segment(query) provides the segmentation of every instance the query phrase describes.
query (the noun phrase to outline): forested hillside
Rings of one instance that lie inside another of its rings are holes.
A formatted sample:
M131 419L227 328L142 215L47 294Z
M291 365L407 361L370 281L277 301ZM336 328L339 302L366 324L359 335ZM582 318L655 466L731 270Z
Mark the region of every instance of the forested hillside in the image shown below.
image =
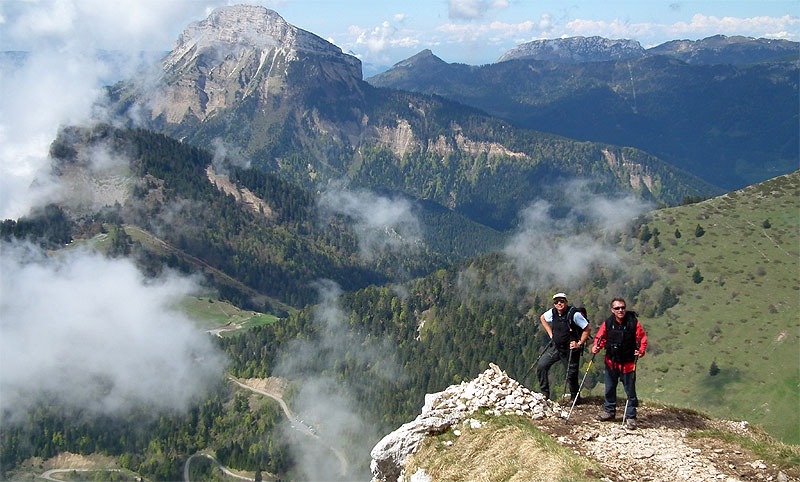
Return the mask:
M346 450L354 474L365 470L369 447L380 436L417 414L425 395L478 374L492 361L535 390L535 381L524 377L546 339L535 318L550 306L550 295L567 284L571 303L585 306L595 329L605 315L609 298L622 295L639 315L650 337L648 355L639 365L639 396L757 422L785 441L796 441L791 406L797 398L797 367L772 361L791 358L798 328L780 315L796 310L797 266L797 206L800 172L727 195L687 206L659 210L628 224L619 216L613 230L597 231L589 238L594 246L609 246L608 263L592 263L582 280L544 282L531 271L520 270L521 259L508 250L456 265L410 282L343 293L329 286L321 303L271 324L217 340L230 359L230 373L241 378L281 375L296 383L287 398L321 434L331 433L335 418L326 417L322 406L350 407L348 427L339 427L337 443ZM12 470L32 455L47 456L65 450L83 453L98 452L119 457L120 463L142 474L171 479L188 455L209 446L234 469L287 471L298 452L284 448L274 436L274 407L225 389L182 414L168 415L138 428L134 438L124 420L85 420L43 406L26 414L26 421L2 433L3 470ZM34 427L47 427L46 439L28 446ZM601 376L595 369L588 378L586 393L596 390ZM557 234L559 244L571 245L575 232L567 230ZM256 432L233 430L243 421ZM328 391L309 392L309 388L322 385ZM724 253L737 257L733 264Z
M666 56L654 56L620 61L564 63L527 59L518 59L481 66L445 63L427 51L398 64L392 69L367 80L374 85L437 95L481 109L518 127L557 134L574 139L635 147L724 189L737 189L796 169L798 165L798 66L796 61L730 65L691 65Z
M99 415L85 410L71 409L43 403L31 408L23 420L4 425L4 430L0 438L0 464L4 480L12 480L21 463L33 457L47 459L63 452L79 454L103 454L117 458L120 467L154 480L171 481L181 480L183 466L189 455L202 450L213 450L218 460L225 465L252 471L260 470L283 474L292 467L293 461L277 428L282 416L277 403L266 401L262 398L238 393L221 383L217 388L197 403L186 413L178 412L156 415L146 407L133 411L124 417Z
M99 126L92 130L66 130L52 146L59 170L79 169L80 153L108 143L131 159L132 174L137 180L129 201L98 214L89 212L80 222L104 221L135 226L154 234L177 250L229 275L254 291L291 306L301 306L313 300L312 280L323 278L334 280L348 290L405 276L418 276L452 261L487 251L500 242L499 234L442 208L408 201L424 224L422 244L406 252L387 250L377 253L377 258L368 260L359 257L359 241L345 215L326 216L313 195L298 187L260 170L227 165L222 166L234 184L253 193L268 205L259 210L251 209L216 187L209 179L208 169L214 162L211 153L144 130L121 130ZM158 270L159 260L144 251L139 258L152 270ZM250 293L228 293L239 305L251 305ZM169 264L187 265L172 255L168 260ZM270 311L270 306L256 305L256 309ZM12 232L12 220L3 229Z

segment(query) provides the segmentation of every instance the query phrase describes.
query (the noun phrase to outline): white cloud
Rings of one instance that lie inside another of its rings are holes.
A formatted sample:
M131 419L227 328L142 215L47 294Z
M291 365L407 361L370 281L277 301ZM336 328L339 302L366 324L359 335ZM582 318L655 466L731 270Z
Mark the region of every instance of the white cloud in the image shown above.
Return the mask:
M448 0L448 9L450 18L455 19L471 20L480 19L488 15L508 7L510 3L506 0Z
M190 280L169 276L155 281L145 279L130 260L123 259L111 260L95 254L78 250L62 251L55 256L50 256L31 246L2 243L0 291L0 388L2 407L15 412L26 409L40 394L55 398L65 405L84 408L94 412L117 414L136 406L148 406L158 409L183 409L212 382L220 378L224 366L223 357L210 342L174 305L183 297L197 288Z
M51 199L50 189L41 180L49 170L48 149L61 125L89 125L106 118L96 107L106 82L131 75L141 60L137 55L111 63L97 57L97 49L119 49L135 52L139 50L162 49L170 45L191 20L200 19L206 7L226 5L224 0L209 0L203 3L187 0L175 1L147 0L32 0L0 3L0 15L3 19L2 50L27 50L30 54L22 65L0 66L0 81L3 91L0 101L0 218L17 218L26 214L33 207Z
M6 95L0 96L0 218L16 218L25 214L34 206L48 197L41 190L32 188L35 179L47 173L49 169L48 151L50 143L55 139L59 127L65 124L82 125L97 114L92 105L101 92L96 79L104 75L105 69L92 58L78 53L54 52L33 53L23 67L16 69L3 69L2 82Z
M400 382L404 378L396 359L395 348L387 338L378 343L373 336L368 343L350 329L348 313L341 308L339 300L343 290L331 280L322 280L317 285L320 295L320 302L315 308L312 322L315 328L313 337L294 340L279 357L279 362L275 369L276 374L299 382L300 389L295 399L298 416L318 430L322 444L310 443L307 438L287 437L294 458L300 462L296 465L303 474L302 480L367 480L370 474L356 463L361 454L367 454L379 438L376 428L365 422L359 414L362 408L357 402L357 395L347 390L355 384L357 389L364 390L367 385L387 381ZM364 370L361 377L351 379L348 385L342 383L336 374L345 366L349 371ZM338 461L330 457L331 452L327 447L332 447L339 457Z
M707 16L696 13L689 22L678 22L671 24L645 23L630 22L616 19L611 22L579 19L568 22L565 26L566 34L570 36L580 35L587 36L597 35L609 38L622 38L635 39L646 45L661 43L666 39L697 39L719 34L758 37L777 37L791 39L797 39L797 34L788 33L800 26L800 18L787 15L780 17L770 17L764 16L745 18Z
M355 37L351 44L345 43L345 46L351 49L362 49L366 48L366 52L359 55L360 58L370 61L387 62L390 60L387 54L391 49L398 48L406 48L413 49L419 47L420 41L412 32L405 30L400 30L395 25L388 21L384 21L378 26L367 30L357 26L350 26L347 31L351 36Z
M586 280L594 266L614 266L620 262L613 246L607 244L603 236L586 232L575 234L575 227L581 218L600 233L612 234L623 231L633 219L649 210L652 206L629 195L611 198L591 194L584 183L576 182L564 188L564 192L569 192L574 202L571 212L563 219L556 219L550 214L551 205L546 201L537 201L522 211L520 226L503 251L509 257L523 280L536 289L554 284L566 288L573 287Z
M372 259L384 252L407 252L416 250L422 241L422 233L419 221L413 212L413 206L410 201L400 198L391 199L366 190L352 190L337 182L319 197L319 204L325 217L336 214L347 216L352 221L354 232L358 238L360 254L366 259Z

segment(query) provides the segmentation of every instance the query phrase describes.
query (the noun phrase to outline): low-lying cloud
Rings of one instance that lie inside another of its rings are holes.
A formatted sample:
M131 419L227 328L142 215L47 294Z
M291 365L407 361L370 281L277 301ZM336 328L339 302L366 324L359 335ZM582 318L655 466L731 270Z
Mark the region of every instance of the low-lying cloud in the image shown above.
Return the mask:
M318 283L320 302L314 310L313 319L316 334L306 339L297 339L285 349L275 373L294 381L299 381L301 388L293 400L293 406L306 425L312 425L319 435L318 440L302 433L305 429L291 430L290 445L299 469L304 472L303 480L367 480L370 473L354 473L365 465L371 449L380 437L375 427L364 420L354 390L363 390L380 381L401 379L399 366L394 357L394 350L389 341L367 343L351 331L346 314L339 304L342 289L333 282L326 280ZM340 380L338 370L345 364L349 370L364 369L360 377L350 377L345 383ZM351 385L360 378L363 387L358 388Z
M0 20L3 51L26 51L16 56L0 55L0 79L4 88L0 100L0 219L16 219L29 213L31 209L52 201L54 185L45 182L49 169L48 150L60 127L65 125L90 126L99 121L109 121L99 104L104 95L103 85L131 76L143 63L153 60L158 53L146 54L142 52L162 52L170 47L190 18L198 18L207 13L206 8L225 4L224 0L211 0L202 4L194 1L129 0L110 2L98 0L76 0L46 1L0 2Z
M43 395L66 406L83 408L95 413L118 414L137 406L151 407L157 410L182 410L222 375L225 363L222 355L176 306L181 299L199 288L189 279L166 275L158 280L146 279L129 259L111 259L83 250L63 250L53 256L29 245L3 243L1 248L0 313L0 404L6 413L20 413Z
M595 266L616 266L620 261L613 246L605 240L608 235L622 232L638 216L650 210L652 206L630 195L622 195L613 198L590 194L583 183L573 183L563 191L577 193L572 210L562 219L552 215L550 202L539 200L522 210L520 226L504 249L504 254L509 257L524 281L531 287L556 286L571 288L586 280ZM579 233L576 229L581 221L588 227L593 227L592 232L585 230Z
M422 242L422 229L419 221L413 212L413 204L404 198L388 198L363 189L352 190L340 183L336 183L319 197L319 204L323 216L343 215L352 221L353 229L358 239L360 255L370 261L384 252L411 252L417 249Z

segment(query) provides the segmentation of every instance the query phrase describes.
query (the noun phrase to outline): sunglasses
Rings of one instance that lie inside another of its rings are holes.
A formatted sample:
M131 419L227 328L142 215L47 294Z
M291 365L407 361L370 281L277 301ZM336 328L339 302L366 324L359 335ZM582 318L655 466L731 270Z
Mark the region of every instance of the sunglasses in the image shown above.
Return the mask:
M619 306L617 307L613 307L612 310L619 311L624 310L627 308L624 306Z
M556 299L558 300L554 300L553 304L566 303L566 300L564 299Z

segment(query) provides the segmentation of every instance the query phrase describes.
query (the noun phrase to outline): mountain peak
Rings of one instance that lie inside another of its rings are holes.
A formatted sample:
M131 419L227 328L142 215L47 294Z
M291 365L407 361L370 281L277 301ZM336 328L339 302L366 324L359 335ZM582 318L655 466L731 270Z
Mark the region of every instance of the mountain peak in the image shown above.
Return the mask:
M191 52L197 53L216 49L234 50L255 49L263 51L275 48L282 48L298 51L310 52L319 55L338 57L344 56L340 48L313 34L289 24L277 12L260 6L244 5L216 8L206 19L190 24L178 38L174 49L165 60L165 67L173 66L186 59L186 55Z
M400 68L424 65L429 64L447 64L442 59L433 54L433 52L429 49L425 49L409 58L401 61L395 64L392 68Z
M277 12L259 6L239 5L215 9L205 20L191 23L177 39L173 50L162 61L163 74L158 85L158 91L148 88L142 89L140 102L149 109L151 119L174 126L206 120L227 109L233 108L246 101L272 106L285 101L290 106L311 93L354 92L362 79L361 62L356 57L342 53L340 48L313 34L289 24ZM327 97L333 105L341 102L341 95L332 94ZM284 110L264 109L270 115L283 116Z
M553 403L540 393L532 392L510 377L495 364L490 364L490 368L472 381L450 386L441 392L427 395L420 415L383 438L371 451L372 482L392 482L414 480L507 480L510 473L515 480L706 480L790 480L794 473L775 464L766 462L746 446L753 440L763 440L766 446L779 446L760 430L747 422L715 419L684 409L640 402L637 429L623 428L621 424L598 421L594 416L603 410L603 400L597 397L586 398L578 405ZM709 436L687 437L689 431L725 434L724 437ZM742 450L730 450L730 439L748 442L734 442Z
M525 59L544 60L565 63L596 62L601 61L622 60L644 56L644 49L637 41L624 39L607 39L599 36L587 37L578 36L566 38L537 40L520 45L510 50L500 57L497 62L501 62L516 59Z

